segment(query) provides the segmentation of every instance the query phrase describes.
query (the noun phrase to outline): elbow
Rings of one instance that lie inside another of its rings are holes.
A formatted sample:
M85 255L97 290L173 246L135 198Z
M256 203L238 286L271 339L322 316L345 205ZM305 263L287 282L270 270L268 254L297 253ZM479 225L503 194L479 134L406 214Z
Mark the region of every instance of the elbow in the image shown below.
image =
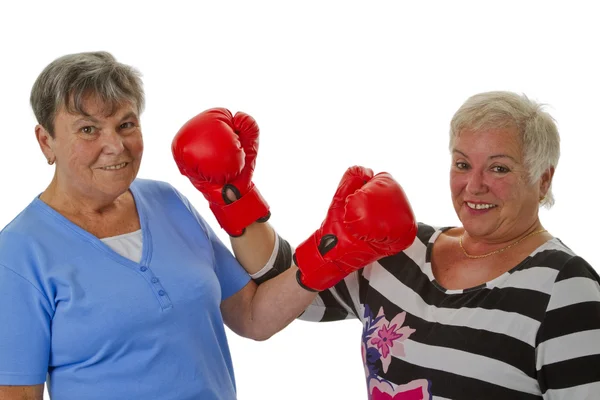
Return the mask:
M283 327L278 328L278 324L275 324L270 321L266 321L259 319L249 318L244 325L243 329L238 333L242 336L249 339L260 342L265 341L269 339L281 330Z
M258 342L262 342L267 340L273 336L272 334L270 335L260 335L251 337L251 339Z
M254 326L249 329L245 337L249 339L260 342L265 341L271 338L277 331L270 330L263 326L256 326L261 324L253 324Z

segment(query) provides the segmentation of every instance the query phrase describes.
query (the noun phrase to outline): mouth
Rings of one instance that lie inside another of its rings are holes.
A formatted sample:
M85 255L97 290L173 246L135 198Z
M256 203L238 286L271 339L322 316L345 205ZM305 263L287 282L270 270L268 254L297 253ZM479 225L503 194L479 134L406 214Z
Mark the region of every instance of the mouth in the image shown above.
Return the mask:
M497 205L489 203L479 203L465 202L468 208L475 210L486 210L491 209L497 207Z
M128 162L125 162L117 164L103 167L102 167L99 169L106 170L119 170L126 167L129 163Z

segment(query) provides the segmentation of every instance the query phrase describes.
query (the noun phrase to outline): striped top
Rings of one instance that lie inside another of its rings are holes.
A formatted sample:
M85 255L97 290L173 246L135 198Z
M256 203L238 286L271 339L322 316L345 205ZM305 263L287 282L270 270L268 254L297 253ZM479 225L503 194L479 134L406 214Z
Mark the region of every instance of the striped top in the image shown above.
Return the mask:
M444 230L420 224L417 239L407 250L369 265L362 270L352 274L328 291L321 292L300 318L312 321L328 321L357 318L363 323L362 349L369 399L504 399L600 399L600 278L590 265L555 238L543 244L518 265L491 282L466 290L446 290L435 281L431 268L430 257L434 241Z

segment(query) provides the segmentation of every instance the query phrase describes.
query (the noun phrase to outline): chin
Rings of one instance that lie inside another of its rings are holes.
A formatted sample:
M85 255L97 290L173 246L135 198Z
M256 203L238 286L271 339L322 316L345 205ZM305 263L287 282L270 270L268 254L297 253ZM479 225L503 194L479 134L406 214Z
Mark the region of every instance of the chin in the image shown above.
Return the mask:
M126 180L115 182L108 183L100 188L98 188L101 192L112 195L116 198L117 197L128 191L133 181L133 179L129 180Z
M465 219L461 219L462 227L472 236L484 236L493 232L498 228L496 224L485 223L482 221L473 221L472 218L467 218Z

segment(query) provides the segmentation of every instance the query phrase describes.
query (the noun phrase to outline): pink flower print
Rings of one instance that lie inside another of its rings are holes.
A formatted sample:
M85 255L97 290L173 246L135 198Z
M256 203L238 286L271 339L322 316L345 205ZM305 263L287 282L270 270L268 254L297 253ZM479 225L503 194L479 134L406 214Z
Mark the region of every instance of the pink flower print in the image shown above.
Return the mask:
M386 393L381 392L378 388L374 388L372 396L372 400L423 400L424 398L422 394L422 389L420 388L412 389L408 391L400 393L393 395Z
M398 386L394 388L390 383L384 380L379 381L375 379L371 381L370 394L369 400L427 400L431 399L430 385L429 381L422 379L412 381L407 384Z
M398 313L391 321L387 321L384 315L383 307L381 307L377 316L382 318L373 326L377 328L376 333L378 334L368 342L379 349L381 353L381 358L383 371L387 372L391 359L391 355L398 357L405 357L404 347L401 342L405 341L415 330L407 326L402 327L406 316L406 312Z
M383 359L389 355L389 348L393 346L394 340L401 338L402 334L395 332L396 328L396 324L388 328L385 325L381 327L377 333L378 337L372 338L371 343L379 348L381 352Z

